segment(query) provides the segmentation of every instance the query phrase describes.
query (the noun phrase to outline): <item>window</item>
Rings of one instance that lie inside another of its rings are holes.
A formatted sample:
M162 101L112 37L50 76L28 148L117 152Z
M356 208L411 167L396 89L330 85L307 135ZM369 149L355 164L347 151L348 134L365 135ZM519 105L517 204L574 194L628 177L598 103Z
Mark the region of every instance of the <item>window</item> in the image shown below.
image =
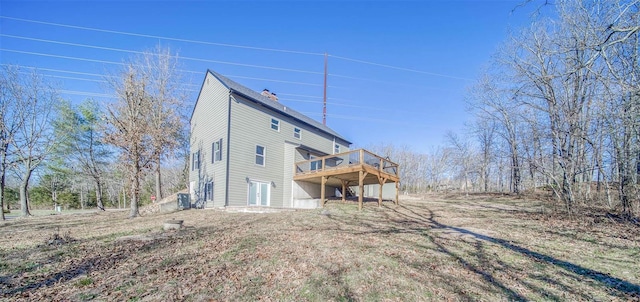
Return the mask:
M272 118L271 121L271 129L276 130L274 131L279 131L279 120L278 120L274 118Z
M214 163L222 160L222 139L220 139L212 144L212 163Z
M256 144L256 149L255 162L256 164L261 166L265 166L265 147L257 145Z
M213 182L208 182L205 184L204 191L204 200L207 201L212 201L213 199Z
M301 139L301 129L297 128L294 128L294 134L293 136L298 139Z
M198 152L193 153L192 158L192 171L196 169L200 169L200 151L196 151Z
M312 171L321 170L322 168L322 160L317 160L315 161L311 161L310 164L310 170ZM312 159L317 158L311 154L310 159Z
M334 154L340 153L340 145L336 144L334 144Z

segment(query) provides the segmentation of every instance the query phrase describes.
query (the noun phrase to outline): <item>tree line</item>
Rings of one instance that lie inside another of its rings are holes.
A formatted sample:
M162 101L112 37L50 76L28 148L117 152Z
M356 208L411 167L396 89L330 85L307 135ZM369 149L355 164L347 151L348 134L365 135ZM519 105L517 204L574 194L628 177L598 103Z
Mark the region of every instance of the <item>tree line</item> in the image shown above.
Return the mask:
M105 78L117 101L103 105L90 99L76 105L60 97L55 86L46 80L36 71L28 72L17 66L3 66L0 77L0 200L2 219L13 203L13 208L20 208L22 216L28 216L33 205L51 208L55 205L76 208L95 207L104 210L106 205L122 207L129 204L131 217L137 217L142 196L154 195L157 199L186 187L188 144L184 107L185 94L179 89L178 57L168 49L158 47L130 60L121 71Z
M479 78L468 90L466 101L473 118L463 133L447 133L445 144L423 153L389 143L370 147L371 151L389 157L400 164L402 190L411 193L454 191L467 192L506 192L514 194L542 193L554 198L571 213L581 205L597 204L620 210L627 217L640 214L640 64L638 60L640 24L640 1L593 1L561 0L546 8L554 10L549 18L536 18L529 27L513 34L499 49ZM153 194L158 197L186 187L188 156L188 132L183 112L185 96L180 93L177 59L169 50L158 48L130 61L117 75L106 78L117 101L106 105L89 100L77 106L59 98L55 89L34 72L25 76L15 67L3 67L0 82L0 202L5 210L8 201L20 203L23 215L29 215L29 201L46 200L77 207L92 206L102 208L128 202L131 209L130 216L135 217L143 197ZM37 171L37 187L29 189L33 173ZM169 159L172 165L162 164Z
M553 8L557 17L537 20L505 42L467 94L467 105L473 117L464 133L448 133L445 145L427 154L418 154L409 149L390 145L373 147L399 161L402 169L403 189L412 192L455 190L474 192L507 192L518 194L547 191L570 212L582 204L603 204L611 208L619 208L624 215L631 216L640 214L640 64L638 60L640 23L640 1L589 1L566 0L554 2Z

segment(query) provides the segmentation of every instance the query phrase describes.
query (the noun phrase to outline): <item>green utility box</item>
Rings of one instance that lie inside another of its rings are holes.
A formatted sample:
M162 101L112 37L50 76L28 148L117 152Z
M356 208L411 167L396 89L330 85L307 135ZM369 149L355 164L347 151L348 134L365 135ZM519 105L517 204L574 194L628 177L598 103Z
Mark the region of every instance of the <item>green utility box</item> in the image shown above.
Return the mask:
M177 198L178 205L178 209L181 210L190 209L191 207L190 198L190 194L184 193L178 193Z

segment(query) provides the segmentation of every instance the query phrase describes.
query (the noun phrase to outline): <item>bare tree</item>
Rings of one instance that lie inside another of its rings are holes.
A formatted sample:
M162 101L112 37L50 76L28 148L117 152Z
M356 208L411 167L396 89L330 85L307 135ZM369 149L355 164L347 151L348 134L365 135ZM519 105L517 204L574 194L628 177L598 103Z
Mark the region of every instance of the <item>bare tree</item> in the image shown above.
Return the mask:
M149 82L146 91L151 103L148 115L150 126L150 133L154 152L155 194L159 201L163 196L161 170L163 157L173 154L180 145L182 139L183 129L186 125L182 112L185 96L180 89L181 75L178 68L178 56L172 54L170 49L158 46L152 51L148 51L135 63L143 76Z
M603 18L608 21L601 25L603 32L597 46L607 72L603 73L599 79L604 84L603 95L608 101L603 107L617 113L613 115L602 114L603 125L613 148L613 159L616 169L618 195L623 208L623 213L628 216L633 215L633 202L635 201L636 207L640 207L638 196L640 181L640 65L638 44L640 40L640 1L619 1L608 5Z
M455 133L450 131L446 135L446 137L451 155L449 158L451 161L451 166L458 168L458 176L462 178L462 186L466 195L469 193L469 189L470 177L472 173L477 172L474 168L473 163L474 153L470 142L464 137L460 137Z
M623 212L632 216L634 206L640 207L637 196L640 186L640 63L638 59L640 27L640 0L597 1L558 0L553 7L557 10L557 18L535 22L504 46L496 57L496 70L480 81L470 93L478 120L478 133L486 125L483 121L493 121L498 125L497 132L506 144L511 163L512 190L518 191L522 176L527 171L534 189L539 182L545 183L572 213L577 202L587 203L592 200L592 182L596 179L598 193L603 180L608 204L612 205L608 184L616 184Z
M476 113L477 119L483 123L495 123L494 126L500 125L495 128L496 132L507 144L509 148L509 157L511 161L510 169L511 173L510 178L510 191L517 194L520 193L521 181L521 164L518 135L519 104L514 101L513 93L508 88L501 88L496 85L496 78L487 75L479 80L475 87L472 90L470 103L471 107ZM488 150L482 150L485 155ZM484 148L488 147L485 142Z
M19 69L12 67L3 68L2 84L2 123L1 127L2 147L0 153L2 157L2 187L0 191L4 191L4 179L8 164L14 164L16 174L20 180L19 190L22 216L29 216L28 189L32 174L51 153L53 145L53 135L51 126L52 110L53 105L58 99L55 89L43 81L35 71L27 76L21 76ZM12 158L8 159L10 153Z
M490 183L491 165L493 162L496 155L493 147L495 142L496 125L495 121L488 119L478 119L476 122L474 132L478 141L481 156L479 161L480 165L480 177L482 184L482 190L485 192L489 192L490 188Z
M12 152L15 146L15 136L24 123L24 117L22 109L19 102L21 99L20 84L21 80L17 68L9 66L3 66L0 78L0 213L2 220L5 220L4 212L6 180L6 175L9 169L13 164Z
M140 200L141 183L145 171L149 169L152 162L157 156L153 147L152 126L149 121L149 117L153 103L147 91L149 79L133 65L128 65L127 68L117 80L111 82L118 98L117 102L107 108L106 120L108 125L106 141L121 149L121 160L126 163L131 186L131 205L130 218L139 216L138 208Z
M451 172L452 168L448 164L450 161L451 154L444 149L439 147L431 150L429 154L426 157L426 168L425 166L426 173L425 178L426 176L427 187L431 190L438 192L444 186L444 181Z

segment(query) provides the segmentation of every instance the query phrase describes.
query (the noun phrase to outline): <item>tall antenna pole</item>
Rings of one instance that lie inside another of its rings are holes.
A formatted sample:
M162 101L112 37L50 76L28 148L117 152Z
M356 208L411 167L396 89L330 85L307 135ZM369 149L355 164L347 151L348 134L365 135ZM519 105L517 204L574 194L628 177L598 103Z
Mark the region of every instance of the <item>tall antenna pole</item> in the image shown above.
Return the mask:
M326 52L325 51L324 58L324 77L323 106L323 125L326 125L326 115L327 97L327 62L328 62L327 58L328 56Z

